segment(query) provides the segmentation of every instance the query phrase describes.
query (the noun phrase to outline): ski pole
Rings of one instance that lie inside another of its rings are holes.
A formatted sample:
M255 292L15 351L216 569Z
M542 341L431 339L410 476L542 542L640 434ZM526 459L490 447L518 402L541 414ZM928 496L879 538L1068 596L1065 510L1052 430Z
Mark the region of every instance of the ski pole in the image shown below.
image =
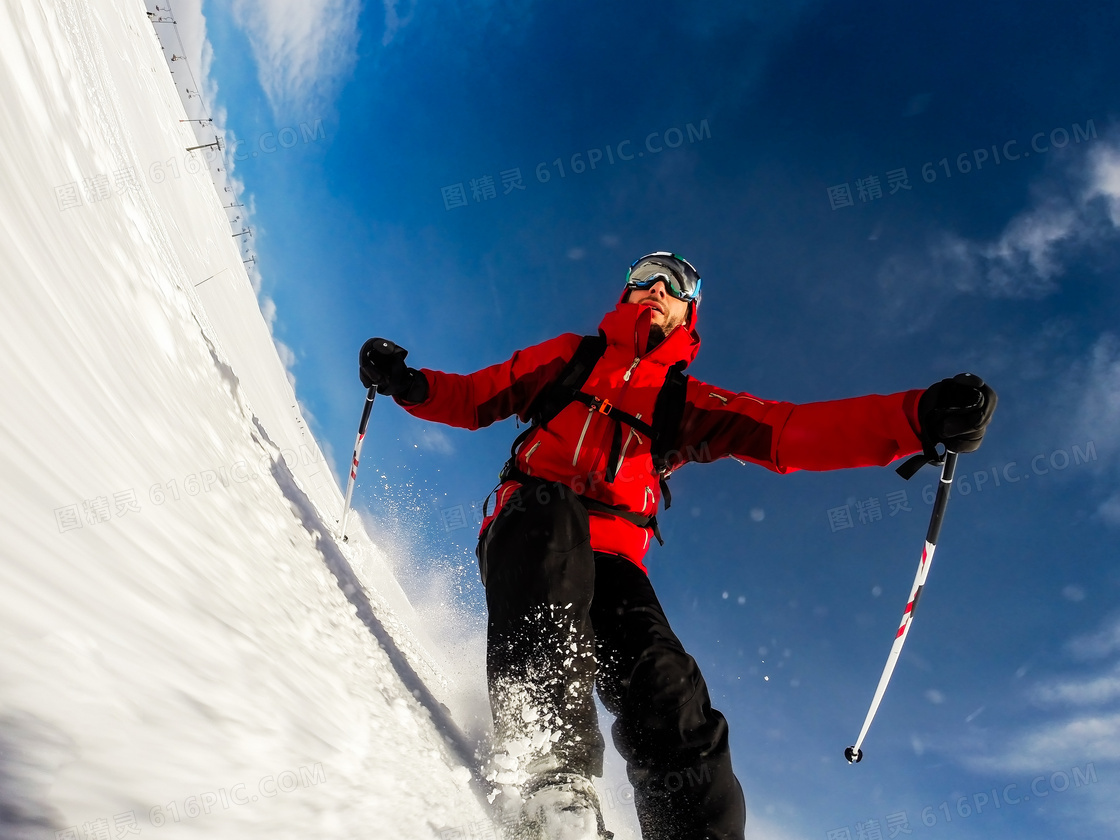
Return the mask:
M343 541L347 541L346 530L347 521L350 510L350 504L358 468L360 455L369 418L376 393L376 387L370 387L367 394L354 448L350 473L346 491L343 511L341 521L340 535Z
M947 450L942 460L942 471L922 554L918 569L902 620L861 730L855 744L845 749L845 757L850 764L859 762L862 758L861 746L879 706L895 667L908 633L917 603L930 569L949 496L958 453Z

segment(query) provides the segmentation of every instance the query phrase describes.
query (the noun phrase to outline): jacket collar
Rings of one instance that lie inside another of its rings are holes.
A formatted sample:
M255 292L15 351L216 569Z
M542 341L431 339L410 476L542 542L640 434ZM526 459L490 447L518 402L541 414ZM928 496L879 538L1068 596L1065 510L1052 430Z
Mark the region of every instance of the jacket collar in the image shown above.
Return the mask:
M644 305L619 302L615 309L604 316L598 328L609 342L631 355L669 366L681 361L690 364L698 352L701 339L695 329L696 307L692 305L687 323L675 327L666 338L648 354L645 350L653 311Z

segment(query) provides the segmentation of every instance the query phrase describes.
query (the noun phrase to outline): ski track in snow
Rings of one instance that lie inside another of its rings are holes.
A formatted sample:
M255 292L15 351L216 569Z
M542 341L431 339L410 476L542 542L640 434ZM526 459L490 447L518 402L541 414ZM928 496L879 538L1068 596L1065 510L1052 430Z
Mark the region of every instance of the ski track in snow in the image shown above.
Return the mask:
M143 5L131 0L2 0L0 6L0 352L3 356L0 466L4 492L0 529L0 837L51 838L71 827L78 836L115 836L133 818L143 837L439 837L444 828L478 825L486 818L462 761L471 744L449 745L444 708L483 690L455 684L380 553L353 518L349 543L339 544L331 531L343 498L304 422L248 280L225 212L205 167L195 175L183 168L193 136ZM82 181L106 176L109 195L91 202ZM150 166L175 159L179 177L150 178ZM81 202L65 209L59 188L73 184ZM134 187L118 181L131 169Z

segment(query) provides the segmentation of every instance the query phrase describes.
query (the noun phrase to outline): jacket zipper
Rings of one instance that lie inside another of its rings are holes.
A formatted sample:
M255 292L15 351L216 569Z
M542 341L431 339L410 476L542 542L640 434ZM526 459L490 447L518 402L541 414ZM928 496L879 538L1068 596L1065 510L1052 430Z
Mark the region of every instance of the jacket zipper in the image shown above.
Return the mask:
M624 444L621 449L618 461L615 470L616 476L621 467L623 462L629 445L632 439L637 437L640 445L641 439L639 435L631 428ZM636 419L642 419L642 415L640 413L635 415Z
M624 384L620 390L616 398L616 402L621 402L628 389L630 379L632 374L636 369L641 360L641 356L635 356L634 360L624 375L623 380ZM608 425L600 445L601 451L609 452L608 441L611 433L611 429ZM626 444L622 448L624 453L629 443L629 436ZM621 459L616 470L621 468ZM581 435L580 439L582 443L583 436ZM583 432L586 432L586 424ZM573 459L573 466L576 464ZM578 445L577 447L577 457L578 455ZM641 415L635 415L640 418Z
M572 462L572 466L575 467L577 463L582 445L591 420L596 411L594 407L589 407L588 414L582 431L576 446Z
M529 467L529 459L531 456L541 444L541 441L537 441L527 452L524 458L523 463L524 467L527 468Z
M636 354L629 368L623 376L624 385L616 398L616 402L620 402L628 389L628 384L633 373L641 360L639 353L641 342L639 334L636 327L635 332L635 341L634 346ZM573 467L576 466L581 446L589 425L591 418L589 414L578 442L572 463ZM600 445L600 449L606 449L606 443L610 434L609 426ZM626 447L624 444L623 453L625 452ZM618 469L622 466L620 460ZM595 410L591 408L591 414ZM629 445L629 437L626 444Z

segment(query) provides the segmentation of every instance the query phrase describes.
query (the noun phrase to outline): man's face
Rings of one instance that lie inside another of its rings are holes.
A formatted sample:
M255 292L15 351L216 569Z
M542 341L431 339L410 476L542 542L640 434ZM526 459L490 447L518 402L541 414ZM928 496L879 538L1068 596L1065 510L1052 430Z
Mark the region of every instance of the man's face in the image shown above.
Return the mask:
M632 289L627 302L648 306L653 310L651 327L659 327L663 335L667 335L673 328L685 322L688 314L689 303L678 299L669 294L663 281L658 281L648 289Z

